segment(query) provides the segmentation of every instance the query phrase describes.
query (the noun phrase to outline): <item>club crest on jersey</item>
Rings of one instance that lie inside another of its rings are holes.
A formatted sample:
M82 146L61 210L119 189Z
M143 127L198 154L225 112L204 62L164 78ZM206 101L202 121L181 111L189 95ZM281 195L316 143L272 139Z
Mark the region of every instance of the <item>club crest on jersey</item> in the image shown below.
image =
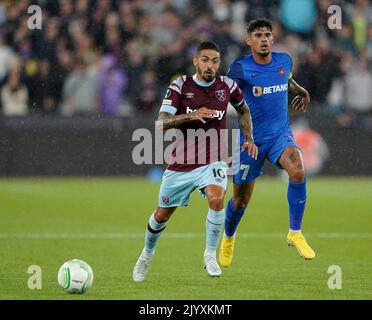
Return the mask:
M279 71L280 76L281 75L284 75L285 73L285 71L282 67Z
M187 92L189 93L186 93L186 98L190 99L194 98L195 94L191 92Z
M220 89L222 90L216 90L215 92L216 96L219 101L224 102L226 99L226 93L224 89Z
M170 200L168 196L162 196L162 200L163 204L168 204Z

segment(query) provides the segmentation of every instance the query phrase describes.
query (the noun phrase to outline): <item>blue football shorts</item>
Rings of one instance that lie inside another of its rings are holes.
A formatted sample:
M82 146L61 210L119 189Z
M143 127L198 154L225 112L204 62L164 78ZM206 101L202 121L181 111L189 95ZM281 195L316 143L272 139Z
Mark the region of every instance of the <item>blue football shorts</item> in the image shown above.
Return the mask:
M203 166L187 172L183 172L168 170L164 172L158 198L158 206L166 208L171 207L188 206L190 194L196 189L198 189L201 195L205 198L204 192L203 191L206 186L211 185L215 185L223 187L226 191L227 187L227 169L228 167L225 162L220 161Z
M240 185L248 184L263 174L263 168L265 160L268 159L273 165L279 169L282 169L278 162L281 155L287 147L294 146L299 149L301 148L296 143L290 130L288 130L273 139L257 145L258 149L258 156L257 160L248 155L248 151L241 152L241 145L238 144L239 149L235 150L234 170L233 183Z

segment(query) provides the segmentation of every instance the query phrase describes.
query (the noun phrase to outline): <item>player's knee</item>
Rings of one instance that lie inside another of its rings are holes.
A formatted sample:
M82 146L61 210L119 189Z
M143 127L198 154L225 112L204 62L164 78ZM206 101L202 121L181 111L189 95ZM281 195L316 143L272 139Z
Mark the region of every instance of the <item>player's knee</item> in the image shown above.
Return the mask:
M222 195L213 195L208 198L208 200L210 209L217 211L219 211L223 209L224 207L224 196Z
M303 168L301 167L296 167L289 175L290 180L294 182L303 182L305 179L305 172Z
M240 197L236 197L234 198L233 199L233 204L236 209L239 210L243 208L246 208L248 204L248 200L249 199Z
M161 210L157 209L154 215L155 220L159 223L163 223L168 221L171 215L171 213L165 210Z

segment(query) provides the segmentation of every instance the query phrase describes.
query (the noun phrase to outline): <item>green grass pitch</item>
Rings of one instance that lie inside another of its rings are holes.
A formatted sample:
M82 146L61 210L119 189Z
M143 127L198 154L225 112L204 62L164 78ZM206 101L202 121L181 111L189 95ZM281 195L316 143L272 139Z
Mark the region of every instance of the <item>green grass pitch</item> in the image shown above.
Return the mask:
M372 179L342 178L308 178L308 199L303 228L304 233L318 256L312 261L305 261L299 257L295 249L287 247L286 240L288 221L286 194L287 183L277 178L262 178L258 180L252 201L239 227L233 266L224 270L221 278L209 278L202 266L207 203L194 191L189 207L178 208L158 244L157 250L147 278L143 283L133 283L132 278L132 269L143 246L145 229L149 215L156 206L159 184L139 179L0 179L0 299L138 299L142 300L189 299L372 299ZM57 284L57 271L64 262L74 258L79 258L89 263L94 270L94 282L89 291L82 295L68 295ZM42 290L28 290L28 280L31 275L26 271L30 265L39 265L42 270ZM328 268L332 265L339 265L342 271L342 289L330 290L327 285L329 277ZM232 186L230 181L227 197L231 196Z

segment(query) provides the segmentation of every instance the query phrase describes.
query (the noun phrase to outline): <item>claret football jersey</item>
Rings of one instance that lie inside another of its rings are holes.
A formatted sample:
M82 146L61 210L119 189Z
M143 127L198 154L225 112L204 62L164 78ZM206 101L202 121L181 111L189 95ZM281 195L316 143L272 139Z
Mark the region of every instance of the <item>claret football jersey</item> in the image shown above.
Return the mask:
M226 115L229 102L236 108L241 107L244 101L242 92L236 82L225 76L218 76L213 81L206 83L199 80L196 75L192 76L188 76L184 75L173 81L169 86L159 112L166 112L174 115L178 115L191 113L202 107L210 109L216 110L213 118L209 119L205 119L205 124L199 120L195 120L184 123L177 128L181 134L176 140L172 154L173 163L169 163L166 169L176 171L190 171L201 166L217 161L228 161L225 158L227 147L221 134L226 134L226 121Z

